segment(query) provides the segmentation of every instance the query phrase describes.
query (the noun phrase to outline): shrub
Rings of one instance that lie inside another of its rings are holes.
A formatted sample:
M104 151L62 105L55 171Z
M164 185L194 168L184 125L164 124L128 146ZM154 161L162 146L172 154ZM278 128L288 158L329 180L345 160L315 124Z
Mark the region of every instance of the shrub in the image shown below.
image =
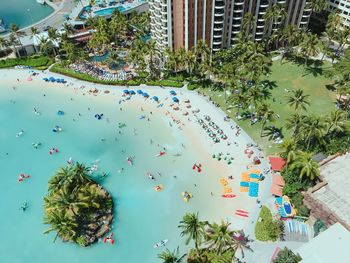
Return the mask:
M42 56L32 56L34 57L18 58L11 58L4 60L0 60L0 68L9 68L21 65L36 68L47 69L53 62L54 61L50 58Z
M286 247L282 250L280 250L276 257L273 261L273 263L297 263L301 261L302 259L299 254L294 254L293 251L292 251Z
M80 73L73 70L67 67L62 64L56 64L49 70L51 71L78 79L86 81L100 84L111 85L126 85L135 86L139 85L144 82L142 81L140 76L137 78L130 80L119 80L107 81L98 79L84 73ZM145 82L146 85L155 86L159 86L164 85L162 86L177 87L182 87L184 83L174 81L162 80L150 80Z
M281 223L277 220L273 220L272 215L270 211L267 207L263 206L261 211L260 214L258 222L256 223L255 230L255 235L257 239L257 240L264 241L274 241L278 240L281 234Z

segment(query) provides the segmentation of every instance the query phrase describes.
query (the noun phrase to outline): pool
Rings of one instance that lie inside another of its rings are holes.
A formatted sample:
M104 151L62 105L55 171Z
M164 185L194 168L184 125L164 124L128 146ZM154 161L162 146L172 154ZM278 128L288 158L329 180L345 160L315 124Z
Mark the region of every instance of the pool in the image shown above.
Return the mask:
M169 124L170 117L164 116L165 109L157 108L157 104L148 100L146 105L145 100L140 96L124 102L122 112L117 106L123 90L110 86L111 94L92 96L78 91L81 85L100 88L101 86L78 81L68 88L61 84L44 82L41 78L52 76L40 74L31 81L27 81L29 74L27 70L0 70L0 123L7 123L0 128L0 164L2 168L0 190L0 198L7 201L0 203L0 208L3 213L0 219L2 230L0 237L0 262L22 263L26 261L41 262L60 263L64 262L75 263L95 263L105 259L111 262L133 262L154 263L161 262L156 255L165 249L154 249L153 245L163 239L170 239L166 247L173 251L179 244L181 252L186 252L185 239L181 238L178 223L186 212L199 212L201 219L218 222L222 219L235 220L231 212L237 207L237 202L225 202L220 198L221 188L216 175L244 169L243 165L233 164L229 168L213 159L201 142L208 138L203 134L186 137L184 132ZM113 196L116 203L114 228L115 246L99 243L87 248L81 248L73 244L64 243L59 239L53 242L56 233L42 234L49 227L43 224L43 196L47 193L47 181L60 166L64 166L70 157L89 166L96 160L99 160L99 171L110 173L101 183ZM200 175L192 170L193 163L200 160L204 165L204 172ZM16 179L19 173L26 173L32 175L25 183L19 184ZM181 195L182 191L190 191L194 197L186 204ZM157 95L161 101L168 96L155 89L149 91L150 96ZM134 166L127 166L126 157L135 155ZM161 150L160 146L166 147L168 153L163 157L155 157ZM157 177L154 183L146 177L146 171L150 171ZM29 207L24 214L19 208L24 201L28 201ZM153 191L154 186L160 183L164 185L164 190L160 192ZM55 155L48 155L51 147L59 148L59 153ZM56 124L64 130L58 134L51 131ZM39 141L43 144L40 149L34 149L31 144ZM93 117L97 113L103 113L104 117L101 121ZM22 137L16 138L16 133L22 129L26 130ZM127 124L118 134L118 122ZM247 197L241 196L247 207L250 201ZM33 106L40 112L40 117L33 113ZM140 118L140 114L147 114L150 120ZM64 111L65 115L57 115L58 110ZM244 150L237 148L237 154ZM124 167L122 174L117 171ZM212 190L216 196L209 195ZM245 226L236 224L240 229ZM70 84L71 78L65 78ZM173 157L180 152L180 157ZM238 192L238 186L233 191ZM144 111L139 108L142 104Z
M106 60L106 58L107 60L109 56L109 52L108 51L103 54L104 55L98 56L93 56L89 59L91 59L91 61L96 62L101 62Z
M289 214L290 216L292 211L291 204L289 202L284 202L283 205L285 212L288 217Z
M108 16L112 15L116 8L119 12L122 12L126 10L127 9L122 6L117 6L119 7L112 7L108 8L95 11L94 14L98 15L99 16Z

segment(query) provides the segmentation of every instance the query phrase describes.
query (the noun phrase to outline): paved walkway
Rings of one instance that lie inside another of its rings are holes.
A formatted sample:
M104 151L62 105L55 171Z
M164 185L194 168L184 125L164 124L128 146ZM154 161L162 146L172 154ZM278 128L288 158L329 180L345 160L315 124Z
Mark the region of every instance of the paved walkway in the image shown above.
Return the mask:
M74 0L63 0L60 5L57 6L57 5L50 3L50 6L54 8L55 10L52 14L40 21L34 24L20 30L26 33L27 37L30 36L30 28L34 26L38 29L39 33L43 31L45 27L49 26L57 29L61 27L65 21L66 20L65 15L70 13L71 11L76 5ZM8 33L5 37L9 37ZM22 38L25 40L26 36Z

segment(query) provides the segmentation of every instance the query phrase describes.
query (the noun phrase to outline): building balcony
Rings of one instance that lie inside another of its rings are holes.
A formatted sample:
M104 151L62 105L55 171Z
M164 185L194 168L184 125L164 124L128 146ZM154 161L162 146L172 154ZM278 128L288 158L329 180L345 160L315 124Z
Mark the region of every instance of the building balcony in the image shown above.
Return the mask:
M220 31L220 33L223 29L223 27L221 26L216 27L214 26L213 30L216 31Z
M266 12L267 11L259 11L259 13L258 14L263 16Z
M222 24L225 22L222 20L214 20L214 24Z
M241 20L242 18L242 16L240 15L234 15L233 18L233 20Z
M243 8L241 9L234 9L233 12L236 13L242 13L243 12Z
M216 46L220 45L221 48L222 40L221 39L219 40L213 40L213 45L217 45Z
M266 26L263 24L258 24L257 27L258 29L263 28Z
M237 34L241 32L240 30L236 30L231 32L234 34Z
M234 4L235 6L239 6L244 5L244 1L240 2L235 2Z
M309 18L310 16L310 14L305 14L305 12L302 16L302 18Z
M220 17L224 16L224 12L215 12L214 15L216 17Z
M267 3L262 3L264 4L260 4L260 8L266 8L270 5Z
M307 20L303 20L299 23L303 25L304 25L308 23L308 21Z
M225 4L221 5L215 5L215 9L217 10L221 10L225 9ZM214 12L215 12L215 11L214 10Z
M256 33L254 34L259 35L263 35L264 34L264 30L260 31L256 31Z

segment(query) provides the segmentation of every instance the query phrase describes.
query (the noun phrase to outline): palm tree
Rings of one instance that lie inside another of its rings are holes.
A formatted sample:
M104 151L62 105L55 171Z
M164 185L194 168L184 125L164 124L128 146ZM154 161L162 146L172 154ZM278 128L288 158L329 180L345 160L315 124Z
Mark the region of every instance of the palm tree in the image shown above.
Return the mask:
M47 212L44 219L44 224L51 224L51 227L44 232L44 234L47 234L53 231L56 231L57 233L55 237L54 241L54 243L58 236L62 238L64 240L71 240L75 238L76 234L76 229L78 225L75 221L75 220L70 217L62 210L53 210L48 212Z
M335 131L336 132L343 132L346 128L346 114L344 111L340 110L334 110L336 111L332 111L328 117L326 118L326 122L328 126L326 134L327 135L331 132Z
M263 122L261 129L260 135L262 138L263 131L267 122L267 121L271 121L274 120L275 115L276 115L274 111L270 109L270 106L264 103L257 108L258 115L262 118Z
M23 46L21 41L20 38L20 37L25 36L25 32L19 30L19 27L15 24L11 23L9 29L10 29L10 33L14 35L17 39L17 41L21 47L21 50L23 50ZM26 50L24 48L25 54L27 54Z
M286 124L286 128L293 131L293 136L298 140L300 128L302 126L305 116L301 115L297 113L293 113L290 118L287 119Z
M300 53L304 56L305 62L304 67L308 66L307 65L308 60L313 56L314 57L318 55L319 54L319 50L320 44L318 37L316 35L309 32L307 33L305 33L303 37L299 47L300 49Z
M187 53L186 61L188 66L187 65L188 71L188 72L190 75L191 78L192 76L193 70L194 70L197 64L197 59L195 53L191 50L190 49Z
M166 249L166 251L161 252L163 253L158 254L158 258L162 259L163 261L163 263L180 263L182 262L184 258L187 254L184 254L180 256L179 251L179 247L177 247L177 249L173 251L168 250L170 249Z
M200 57L200 59L201 63L205 63L206 60L209 59L210 54L210 50L205 41L206 40L200 39L195 47L195 53L196 57Z
M263 131L262 137L268 137L268 140L274 140L283 138L283 132L282 134L283 128L279 128L273 125L269 126L266 126L264 129L264 133Z
M21 56L19 50L18 51L17 47L19 44L18 40L14 34L12 32L9 37L8 43L11 43L14 51L15 51L16 54L19 59Z
M300 179L304 178L305 177L311 180L314 180L320 176L320 172L318 163L312 159L312 153L298 151L296 155L295 159L291 165L290 164L290 169L293 170L298 171Z
M48 37L52 44L53 50L55 57L57 54L57 44L56 46L58 37L57 29L56 29L52 27L50 27L48 31Z
M298 34L299 36L297 29L295 25L290 24L283 28L280 38L285 44L284 49L285 47L285 49L281 57L281 63L282 65L282 61L285 55L285 54L289 53L289 50L290 46L295 44L298 39Z
M280 153L281 157L285 158L286 160L287 165L292 162L295 158L296 154L296 141L292 138L285 138L282 143L278 145L278 148L282 150Z
M253 251L248 243L252 241L244 234L243 230L239 231L238 232L238 233L234 235L233 236L233 247L235 251L241 250L242 258L244 258L244 251L247 250Z
M2 49L6 50L9 46L9 42L4 38L1 38L0 36L0 49Z
M307 2L306 7L308 8L312 8L311 13L319 13L327 9L329 6L328 2L325 0L311 0Z
M230 223L222 221L220 225L216 223L214 223L210 225L206 232L206 238L209 249L213 249L217 254L218 255L223 253L229 250L234 250L233 247L234 243L232 237L234 236L235 232L229 229Z
M36 38L38 34L38 32L39 32L37 28L33 26L33 27L30 28L31 34L30 38L33 39L31 38ZM34 49L37 54L37 52L36 45L34 43Z
M264 19L266 20L268 27L269 25L268 31L268 35L271 35L271 31L272 29L277 32L278 26L279 28L278 24L282 23L282 22L285 18L287 15L287 14L283 5L278 3L275 3L270 6L269 6L264 15Z
M181 234L182 238L183 236L187 236L186 243L187 246L191 240L193 240L195 244L195 248L197 252L198 255L199 253L199 246L201 243L204 236L204 232L205 222L199 221L198 214L191 213L187 213L180 222L180 223L178 227L182 230Z
M300 132L304 139L304 140L307 144L307 150L309 149L312 143L316 143L322 144L324 141L324 137L325 133L326 125L324 121L321 117L312 115L304 118L304 122L300 129Z
M306 106L310 105L309 100L308 102L308 97L310 97L310 95L305 95L303 91L304 90L299 89L291 91L293 92L292 96L289 96L287 102L289 105L289 106L293 107L294 105L294 109L297 111L300 109L306 110Z
M255 18L253 14L248 12L248 13L245 14L242 21L242 29L244 32L245 30L247 34L249 34L254 25L255 21Z

